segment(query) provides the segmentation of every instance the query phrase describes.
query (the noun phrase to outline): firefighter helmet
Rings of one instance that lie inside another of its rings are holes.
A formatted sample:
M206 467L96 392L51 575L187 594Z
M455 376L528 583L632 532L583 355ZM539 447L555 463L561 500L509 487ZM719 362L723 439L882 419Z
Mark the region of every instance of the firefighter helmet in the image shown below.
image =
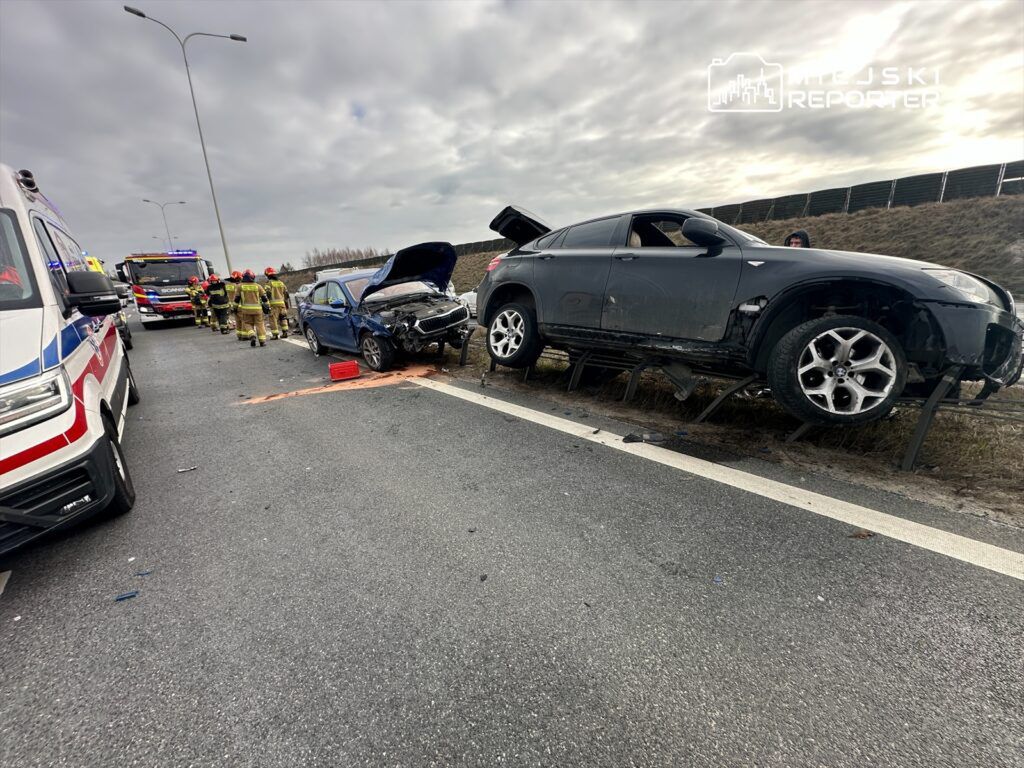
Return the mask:
M208 279L210 283L213 283L220 282L220 278L217 274L213 273L211 273Z
M250 269L246 269L242 276L246 280L251 281L255 280L255 273Z
M199 282L199 278L194 275L189 277L187 281L189 285L197 285Z
M230 277L235 280L241 280L242 276L241 272L234 270L236 271L232 271Z
M276 270L272 267L267 267L264 271L264 273L268 278L276 276Z

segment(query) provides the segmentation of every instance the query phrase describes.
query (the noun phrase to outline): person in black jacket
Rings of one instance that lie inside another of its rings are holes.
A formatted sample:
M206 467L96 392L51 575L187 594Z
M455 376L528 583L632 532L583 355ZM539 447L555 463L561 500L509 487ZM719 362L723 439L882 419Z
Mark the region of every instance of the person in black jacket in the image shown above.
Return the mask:
M216 274L211 274L208 281L207 295L211 318L212 331L219 331L223 335L229 333L228 318L230 305L225 284Z
M791 233L784 238L783 245L788 247L809 248L811 247L809 235L805 230L801 229Z

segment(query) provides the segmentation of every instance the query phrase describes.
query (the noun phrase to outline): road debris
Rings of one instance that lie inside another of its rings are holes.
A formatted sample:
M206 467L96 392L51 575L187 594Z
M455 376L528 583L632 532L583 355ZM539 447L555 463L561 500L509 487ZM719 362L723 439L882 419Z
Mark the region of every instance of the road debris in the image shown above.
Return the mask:
M725 582L723 576L717 575L712 579L714 585L723 586Z
M146 570L140 571L135 574L138 577L142 577L147 576L153 573L153 569L150 569Z
M487 580L488 576L487 574L481 574L480 577L479 576L481 582L485 582Z
M848 536L848 538L852 538L862 540L868 539L873 537L876 535L874 532L863 529L859 529L853 533Z
M21 620L22 619L22 615L18 615L13 618L14 623L15 622L17 622Z
M134 557L129 557L128 560L129 563L133 562L136 558Z
M821 594L817 595L817 600L820 602L825 602L825 599Z
M125 592L118 595L114 598L116 602L119 602L134 598L139 594L138 590L130 590L132 591Z
M466 530L470 533L475 533L477 529L475 528L470 528Z
M196 466L192 466L190 467L177 469L177 473L184 473L196 470L199 468Z
M600 433L601 430L600 429L596 429L594 430L593 430L592 434L596 434Z
M627 434L623 439L623 443L628 443L649 442L647 443L663 442L666 440L665 436L659 432L647 432L638 435L634 433Z
M480 385L482 388L487 386L487 383L486 372L482 372L481 374L480 381Z

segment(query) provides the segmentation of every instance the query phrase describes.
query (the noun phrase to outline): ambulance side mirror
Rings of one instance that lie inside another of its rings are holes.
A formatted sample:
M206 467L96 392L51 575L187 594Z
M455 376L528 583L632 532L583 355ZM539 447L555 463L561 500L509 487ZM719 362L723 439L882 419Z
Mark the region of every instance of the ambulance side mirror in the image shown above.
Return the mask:
M121 302L112 282L106 274L89 271L75 271L67 273L67 280L69 291L67 298L68 305L79 310L85 316L98 317L116 314L121 311Z

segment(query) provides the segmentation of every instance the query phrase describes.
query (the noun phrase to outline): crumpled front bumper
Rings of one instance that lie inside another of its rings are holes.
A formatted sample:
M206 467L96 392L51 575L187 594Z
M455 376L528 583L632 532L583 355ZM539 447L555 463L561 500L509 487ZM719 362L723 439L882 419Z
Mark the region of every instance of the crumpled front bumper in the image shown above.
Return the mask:
M998 387L1009 386L1019 381L1024 363L1024 322L1009 312L990 305L969 305L932 302L927 306L944 336L946 365L965 365L964 379L971 380L983 379Z

